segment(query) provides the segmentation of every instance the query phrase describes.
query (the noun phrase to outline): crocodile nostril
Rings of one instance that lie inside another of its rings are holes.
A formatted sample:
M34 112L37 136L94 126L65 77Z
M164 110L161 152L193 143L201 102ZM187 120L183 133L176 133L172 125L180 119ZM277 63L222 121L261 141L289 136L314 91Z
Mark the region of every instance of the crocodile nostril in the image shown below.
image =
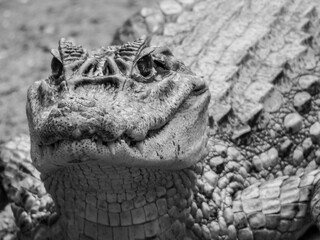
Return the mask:
M103 75L109 75L109 73L110 71L108 62L106 61L103 67L102 71Z
M103 67L102 71L104 75L114 75L118 73L119 73L119 69L118 69L117 65L113 59L107 58Z

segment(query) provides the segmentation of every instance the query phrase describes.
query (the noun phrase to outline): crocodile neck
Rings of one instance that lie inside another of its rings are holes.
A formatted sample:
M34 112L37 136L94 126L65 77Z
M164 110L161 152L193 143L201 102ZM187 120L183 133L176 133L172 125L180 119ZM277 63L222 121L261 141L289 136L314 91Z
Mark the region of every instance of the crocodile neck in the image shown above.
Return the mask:
M77 239L81 236L98 239L104 235L111 236L115 239L129 239L131 235L141 239L157 236L173 237L177 239L185 235L185 223L190 213L190 206L192 202L195 180L190 169L175 171L165 171L157 169L114 166L106 166L99 162L77 164L60 169L43 177L47 189L54 199L61 216L61 223L65 229L66 239Z

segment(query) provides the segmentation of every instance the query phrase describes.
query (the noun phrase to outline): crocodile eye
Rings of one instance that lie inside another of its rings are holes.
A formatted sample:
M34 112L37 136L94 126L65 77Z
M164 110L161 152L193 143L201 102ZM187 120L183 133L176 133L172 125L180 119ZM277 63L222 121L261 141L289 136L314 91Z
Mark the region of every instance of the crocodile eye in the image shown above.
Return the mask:
M59 78L61 75L63 70L63 66L60 60L55 57L54 56L51 62L52 75L56 78Z
M150 54L147 55L138 60L137 65L138 69L140 73L143 77L148 77L152 75L153 73L153 63L152 58Z

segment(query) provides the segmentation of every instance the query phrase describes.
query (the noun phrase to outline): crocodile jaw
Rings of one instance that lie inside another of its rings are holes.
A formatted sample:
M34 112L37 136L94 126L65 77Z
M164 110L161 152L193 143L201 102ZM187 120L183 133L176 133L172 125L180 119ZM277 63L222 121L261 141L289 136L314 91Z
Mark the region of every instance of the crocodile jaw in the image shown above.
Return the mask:
M98 138L87 138L75 140L60 140L49 145L43 145L39 144L40 139L31 130L31 153L34 163L41 172L49 172L58 168L90 161L98 161L109 165L135 167L147 167L163 169L181 169L192 165L200 160L206 155L208 116L207 108L210 100L210 95L207 89L205 92L198 96L192 96L187 99L179 109L175 116L153 136L148 137L141 141L133 143L121 138L111 142L105 142Z
M206 154L208 109L210 94L204 80L196 75L180 61L175 58L169 49L158 47L148 47L145 41L140 41L117 47L109 47L90 54L84 49L62 39L59 44L59 52L53 52L52 69L52 75L44 80L35 82L28 91L27 111L31 140L31 154L35 164L41 172L45 172L69 165L89 161L103 161L108 165L117 165L131 167L152 167L162 169L181 169L189 166L200 160Z

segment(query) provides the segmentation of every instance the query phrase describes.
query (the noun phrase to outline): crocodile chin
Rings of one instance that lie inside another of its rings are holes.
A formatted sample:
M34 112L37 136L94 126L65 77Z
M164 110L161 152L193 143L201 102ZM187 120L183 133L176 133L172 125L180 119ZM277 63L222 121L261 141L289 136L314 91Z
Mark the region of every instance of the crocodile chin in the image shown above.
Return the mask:
M146 40L141 40L118 47L110 47L90 54L82 48L62 39L59 46L59 53L53 52L52 75L44 80L36 82L32 85L28 92L27 112L31 138L31 154L34 162L41 172L51 171L57 168L89 161L98 161L110 165L114 165L134 167L151 167L163 169L179 169L187 167L200 160L206 153L208 108L210 94L205 83L174 57L167 48L149 47Z

